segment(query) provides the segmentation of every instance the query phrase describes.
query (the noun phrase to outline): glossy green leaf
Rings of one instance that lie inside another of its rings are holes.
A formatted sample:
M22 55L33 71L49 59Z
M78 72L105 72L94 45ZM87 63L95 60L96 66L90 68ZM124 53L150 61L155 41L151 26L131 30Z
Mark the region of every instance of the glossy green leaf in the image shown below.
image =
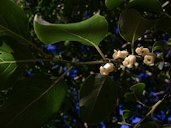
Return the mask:
M130 87L130 91L131 90L134 92L135 96L139 98L142 97L145 87L145 84L143 83L138 83Z
M139 10L140 11L144 11L158 13L162 11L161 4L159 0L130 0L128 4L129 9L130 8L133 8Z
M0 3L0 76L1 80L0 89L2 89L7 88L11 83L12 85L17 78L15 77L20 75L19 74L19 69L23 68L24 64L25 65L24 61L30 59L28 60L33 59L32 55L27 45L29 39L30 39L28 26L28 22L23 10L10 0L1 0ZM22 61L22 63L18 63Z
M39 74L41 75L37 75L30 78L24 78L16 82L14 87L8 99L5 103L0 109L0 126L3 128L40 128L43 123L47 121L50 117L57 113L63 101L66 94L67 88L66 83L61 81L56 84L51 89L50 85L51 87L54 84L52 80L51 79L50 80L48 75L47 75Z
M111 9L115 9L121 5L124 1L125 0L105 0L105 4L107 8Z
M122 12L119 18L119 27L121 36L127 41L129 42L133 42L135 41L144 34L145 31L153 27L153 26L155 22L154 20L148 20L142 17L137 11L133 9L128 9L130 10L126 10Z
M107 33L108 29L108 24L104 17L97 14L92 17L88 19L78 23L60 24L52 24L45 21L39 16L36 15L34 19L34 29L39 39L46 44L48 44L63 41L77 41L89 46L97 46L103 39Z
M167 32L170 36L171 34L171 26L170 28L171 24L171 16L170 16L167 14L162 14L157 24L156 25L156 30L164 32Z
M160 126L154 121L148 121L143 123L137 128L161 128L161 126Z
M104 120L111 114L112 110L116 107L117 103L117 86L115 82L108 76L103 76L99 74L97 75L93 74L95 75L90 75L86 80L83 85L80 92L80 115L83 120L88 123L97 123Z

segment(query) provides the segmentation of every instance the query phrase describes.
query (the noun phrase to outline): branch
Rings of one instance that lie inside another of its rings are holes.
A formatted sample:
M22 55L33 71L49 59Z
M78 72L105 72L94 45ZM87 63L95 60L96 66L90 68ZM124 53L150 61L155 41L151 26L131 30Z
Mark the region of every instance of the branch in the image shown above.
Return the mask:
M148 117L154 113L154 112L160 104L164 102L165 100L171 96L170 93L171 95L171 86L165 93L165 94L162 99L157 102L152 106L150 110L141 121L134 126L134 128L138 128L143 121Z

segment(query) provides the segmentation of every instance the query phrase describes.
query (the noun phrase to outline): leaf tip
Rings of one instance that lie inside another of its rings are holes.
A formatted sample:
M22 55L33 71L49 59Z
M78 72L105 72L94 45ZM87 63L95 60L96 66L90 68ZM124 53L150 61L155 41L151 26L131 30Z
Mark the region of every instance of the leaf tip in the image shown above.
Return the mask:
M42 19L42 16L41 16L37 14L34 16L34 22L37 22L44 25L49 25L50 23Z

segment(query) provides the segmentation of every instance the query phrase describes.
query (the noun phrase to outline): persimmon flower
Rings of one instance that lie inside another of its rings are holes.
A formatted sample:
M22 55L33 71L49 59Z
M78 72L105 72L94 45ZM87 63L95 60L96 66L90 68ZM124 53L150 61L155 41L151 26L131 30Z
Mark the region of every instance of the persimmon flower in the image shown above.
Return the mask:
M101 76L102 75L107 75L111 72L114 71L114 67L113 63L107 63L103 66L102 66L99 68Z
M124 66L128 68L132 68L136 63L136 59L135 55L129 55L129 56L125 58L123 62L122 62Z
M148 54L144 56L144 60L143 61L146 65L151 66L155 65L154 64L155 59L155 55L152 53L150 54Z
M121 51L120 50L116 51L118 50L114 50L113 59L119 59L119 58L123 59L127 57L129 53L125 50Z
M143 56L144 56L148 54L149 52L150 54L150 52L148 48L138 47L138 49L137 47L135 51L138 55Z

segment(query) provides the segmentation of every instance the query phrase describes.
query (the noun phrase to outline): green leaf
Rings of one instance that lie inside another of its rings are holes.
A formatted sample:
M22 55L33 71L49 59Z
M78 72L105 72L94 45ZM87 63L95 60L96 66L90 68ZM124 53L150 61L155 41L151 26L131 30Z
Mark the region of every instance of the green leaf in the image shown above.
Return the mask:
M156 0L130 0L128 4L128 5L129 8L133 8L139 10L140 11L144 11L158 13L162 11L161 5L160 1Z
M0 126L3 128L38 128L52 116L56 113L57 113L63 101L66 94L67 88L66 84L63 80L57 83L53 83L53 82L49 77L48 75L39 74L34 76L30 78L24 78L18 81L17 82L9 96L8 100L5 103L0 109Z
M138 128L161 128L161 126L160 126L154 121L147 121L149 122L145 122L141 124Z
M105 4L107 8L111 9L115 9L121 5L124 1L125 0L105 0Z
M34 19L34 29L39 39L46 44L48 44L63 41L77 41L89 46L97 46L103 39L107 33L108 29L108 24L104 17L97 14L92 17L88 19L78 23L60 24L52 24L45 21L39 16L36 15Z
M141 98L143 94L143 92L145 88L145 84L143 83L138 83L130 87L130 91L131 89L134 93L136 97Z
M95 75L90 75L86 80L83 85L80 92L80 115L83 120L88 123L97 123L104 120L105 119L110 115L112 111L117 105L117 92L118 88L115 82L108 76L103 76L99 74L97 75L93 74Z
M154 43L152 47L152 51L154 52L155 51L160 51L164 52L165 48L167 47L165 43L166 42L160 41L158 41Z
M32 55L29 49L28 48L28 42L30 42L26 39L30 39L30 35L29 30L27 18L24 13L24 11L13 2L10 0L1 0L0 3L0 76L1 80L0 89L2 89L6 88L12 84L13 84L19 74L19 69L22 69L26 62L25 60L32 59L33 59ZM20 61L21 62L22 60L22 64L20 63L21 64L17 63Z
M154 20L148 20L142 17L137 11L133 9L128 9L130 10L126 10L122 12L119 18L119 24L118 22L121 36L126 40L126 41L134 43L134 41L135 41L144 34L145 31L153 27L153 26L155 22Z
M125 97L126 102L136 102L137 101L137 97L135 96L134 92L128 92L124 94L124 99Z
M159 23L157 23L155 28L157 29L155 30L166 32L171 36L171 26L170 28L171 24L171 16L167 15L169 14L163 13L165 14L162 14L158 22Z
M131 117L131 115L132 117L134 113L132 111L128 110L123 110L123 115L124 119L127 119Z
M24 40L24 38L26 39L30 39L29 29L28 25L28 21L26 16L24 12L20 7L10 0L1 0L0 3L0 36L7 36L5 35L11 36L15 38L19 38Z

